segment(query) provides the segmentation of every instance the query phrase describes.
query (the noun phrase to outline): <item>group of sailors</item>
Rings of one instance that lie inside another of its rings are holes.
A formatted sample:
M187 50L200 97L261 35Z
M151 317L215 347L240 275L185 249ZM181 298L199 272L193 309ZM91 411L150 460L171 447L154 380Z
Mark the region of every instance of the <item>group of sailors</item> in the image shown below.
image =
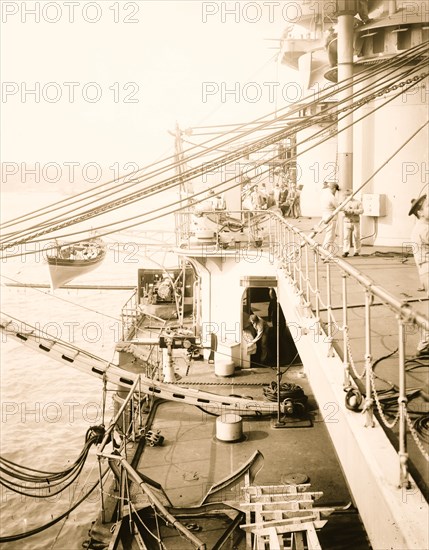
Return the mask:
M242 189L242 206L243 210L255 211L275 208L279 209L284 217L288 217L297 218L301 216L300 201L300 195L302 186L297 186L292 182L281 183L276 182L272 190L268 191L265 183L255 184L248 178L244 183Z
M98 249L95 245L91 245L88 243L84 243L81 245L75 245L67 246L59 248L58 256L62 259L73 260L88 260L95 259L98 255Z

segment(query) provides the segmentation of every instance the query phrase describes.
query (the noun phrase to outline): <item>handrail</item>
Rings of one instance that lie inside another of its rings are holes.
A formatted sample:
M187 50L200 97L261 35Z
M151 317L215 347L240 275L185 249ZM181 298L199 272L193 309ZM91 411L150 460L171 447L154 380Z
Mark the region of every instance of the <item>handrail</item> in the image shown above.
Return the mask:
M332 351L333 339L333 327L343 333L344 387L352 385L351 368L359 380L365 377L366 400L363 407L366 427L373 425L373 414L374 402L377 407L382 422L390 429L399 421L399 440L400 486L409 489L407 442L407 430L408 428L421 454L429 463L429 455L425 450L414 427L407 408L407 398L405 382L405 345L406 325L410 323L422 331L429 331L429 318L415 310L408 302L400 300L353 266L324 249L314 239L314 233L309 236L276 213L272 211L270 224L273 229L268 236L268 245L273 255L288 275L298 294L304 317L311 317L316 327L320 326L320 318L322 310L326 310L327 340ZM375 385L371 345L371 308L375 297L391 310L397 321L398 330L397 334L399 363L398 368L399 391L398 402L398 414L391 424L384 415ZM347 325L348 318L347 279L355 281L361 286L365 296L364 311L364 335L365 341L364 364L364 372L360 374L355 369ZM335 268L339 270L342 280L341 288L335 288L340 295L341 307L341 319L337 321L332 302L332 273ZM326 297L322 298L322 287L319 269L321 265L326 267ZM313 281L310 275L312 271Z
M267 251L271 259L275 259L295 287L304 316L314 323L312 327L320 334L321 314L325 312L329 353L333 353L334 333L339 330L343 335L344 387L354 385L351 374L353 370L358 379L364 379L366 398L364 405L366 426L373 426L373 409L376 405L383 423L390 428L399 421L399 435L400 483L403 488L409 486L406 448L407 426L417 446L425 459L429 462L429 456L420 441L407 409L407 398L405 384L405 325L410 323L422 331L429 331L429 318L417 311L408 302L400 300L355 267L323 248L314 238L325 226L320 225L308 235L287 221L276 210L251 211L212 211L187 213L195 219L211 222L214 236L210 245L213 249L209 253L224 254L223 249L241 245L232 238L226 248L220 236L226 225L222 221L234 217L242 223L244 229L248 230L247 245L252 245ZM371 348L371 314L374 297L389 309L397 319L398 331L399 383L398 414L392 425L384 415L375 386ZM348 323L348 279L358 283L364 294L364 335L365 342L364 363L365 367L363 373L357 373L351 348ZM335 270L338 270L342 278L341 288L336 290L340 292L341 317L337 319L332 294ZM194 243L187 234L181 244L182 248L188 246L191 250ZM326 283L322 282L321 265L326 269ZM262 244L258 242L259 236L263 237Z
M140 376L138 375L129 391L128 395L125 397L121 406L112 420L111 420L109 425L105 432L105 434L99 448L99 454L103 451L106 445L109 441L113 430L116 424L122 415L131 399L133 398L135 390L140 383Z
M185 223L184 221L177 227L178 239L178 246L182 248L187 246L191 247L193 237L198 237L198 230L211 230L214 236L213 243L220 246L222 245L222 241L221 236L227 232L239 234L247 229L247 244L258 246L263 240L259 230L259 225L264 221L269 221L271 216L271 212L267 210L235 210L211 209L198 211L190 210L182 213L181 220L189 220Z
M132 338L138 338L139 326L142 316L142 314L139 310L138 305L137 287L121 309L121 336L122 342L132 342ZM146 364L152 368L157 368L159 365L159 350L157 346L151 346L149 353L145 358ZM166 321L150 313L145 313L144 316L154 320L160 324L157 334L158 337L165 325L166 325Z
M121 314L121 339L124 341L130 332L130 329L134 322L130 321L130 317L135 323L135 319L137 314L137 294L138 290L136 287L134 291L130 296L126 302L122 307Z

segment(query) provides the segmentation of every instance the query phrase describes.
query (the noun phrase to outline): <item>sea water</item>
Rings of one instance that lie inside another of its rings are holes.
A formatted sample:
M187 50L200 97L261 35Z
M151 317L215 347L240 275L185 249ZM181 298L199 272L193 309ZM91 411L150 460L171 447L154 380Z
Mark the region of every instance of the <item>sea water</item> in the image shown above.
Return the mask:
M101 381L33 350L3 334L1 348L1 455L9 460L37 470L62 471L74 462L83 447L86 433L91 426L107 423L113 411L112 395L115 388L108 386L105 393ZM109 361L116 362L115 343L120 339L120 310L131 294L131 290L72 290L60 289L52 293L49 288L26 288L10 286L19 283L49 285L49 270L42 253L1 260L1 308L4 313ZM59 495L46 498L33 498L15 493L0 485L1 537L24 533L50 522L68 510L99 479L99 464L93 446L82 472L77 481ZM142 244L137 227L134 234L106 236L107 256L103 263L94 271L75 280L74 284L137 286L137 269L144 266L153 267L165 261L165 252ZM49 528L33 536L4 544L5 549L43 549L72 550L82 548L82 544L88 537L88 531L100 508L100 491L98 487L88 499L67 517ZM2 197L2 220L30 211L42 205L54 203L61 196L47 193L4 193ZM161 238L161 226L167 237L173 235L172 219L168 218L143 229L159 231L156 238ZM38 493L47 496L46 490Z

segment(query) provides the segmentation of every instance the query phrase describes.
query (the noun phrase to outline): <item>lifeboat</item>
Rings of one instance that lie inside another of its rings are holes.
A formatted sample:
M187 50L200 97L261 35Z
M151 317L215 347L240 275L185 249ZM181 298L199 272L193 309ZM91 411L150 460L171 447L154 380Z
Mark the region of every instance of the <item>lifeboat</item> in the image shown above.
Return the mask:
M64 285L77 277L85 274L95 269L101 264L105 257L106 253L106 244L99 238L94 238L75 243L60 243L54 248L48 252L47 259L51 281L51 287L54 290Z

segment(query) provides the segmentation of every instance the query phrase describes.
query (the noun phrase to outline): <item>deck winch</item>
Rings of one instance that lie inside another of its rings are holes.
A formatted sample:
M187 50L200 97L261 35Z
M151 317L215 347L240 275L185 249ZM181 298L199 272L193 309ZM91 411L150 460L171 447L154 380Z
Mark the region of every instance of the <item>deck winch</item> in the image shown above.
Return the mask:
M280 385L280 400L283 405L284 414L291 415L296 415L303 414L306 409L308 397L306 396L302 387L297 384L291 383L284 383ZM278 401L277 388L277 381L272 381L270 385L263 388L264 397L269 401Z

